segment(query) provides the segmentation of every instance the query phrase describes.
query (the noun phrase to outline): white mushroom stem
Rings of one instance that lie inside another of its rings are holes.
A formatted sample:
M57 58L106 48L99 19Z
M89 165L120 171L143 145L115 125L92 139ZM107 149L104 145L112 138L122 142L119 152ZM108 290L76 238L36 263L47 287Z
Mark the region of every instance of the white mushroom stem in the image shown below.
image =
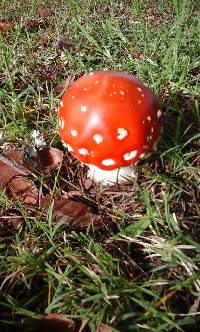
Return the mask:
M116 183L125 183L130 182L131 178L134 178L135 176L134 166L132 165L126 167L122 167L117 169L111 170L103 170L91 164L87 165L89 168L88 173L88 177L92 178L93 180L97 182L101 182L104 184L108 184L112 185Z

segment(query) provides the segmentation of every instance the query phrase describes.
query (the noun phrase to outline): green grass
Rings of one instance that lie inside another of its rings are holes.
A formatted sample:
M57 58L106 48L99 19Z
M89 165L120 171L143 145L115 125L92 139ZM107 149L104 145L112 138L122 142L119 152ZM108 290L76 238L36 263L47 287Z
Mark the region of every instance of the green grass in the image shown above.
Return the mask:
M92 226L82 230L74 229L52 218L51 205L47 214L35 217L35 211L19 202L8 199L3 192L0 197L1 220L0 247L0 325L4 331L27 331L33 318L36 323L43 315L55 312L62 313L74 319L80 325L82 320L88 319L88 331L96 331L98 324L110 325L114 331L197 331L200 323L200 244L200 113L199 109L200 81L200 51L199 42L200 20L200 6L197 1L188 0L148 1L125 1L91 0L45 1L53 13L49 18L40 18L37 9L43 1L1 1L0 15L1 19L12 19L15 23L13 30L0 35L0 96L2 143L9 142L11 147L23 147L33 144L31 134L34 128L44 133L44 137L50 146L62 148L57 131L57 116L54 110L58 105L61 94L55 94L54 86L63 81L69 76L73 79L91 70L113 69L135 74L147 83L159 97L164 111L164 132L157 152L149 159L137 165L138 177L129 188L119 188L111 193L112 189L104 188L96 192L88 191L88 195L108 207L102 228ZM75 177L66 178L66 172L62 167L57 173L46 176L40 174L35 182L40 191L45 183L55 192L65 180L70 190L81 189L75 162ZM18 232L5 228L6 217L13 211L22 217L23 222ZM26 21L40 19L44 24L35 29L27 28ZM47 35L49 39L47 46L40 43L42 38ZM61 37L65 38L66 47L62 47L59 41ZM142 54L140 59L134 57L138 51Z

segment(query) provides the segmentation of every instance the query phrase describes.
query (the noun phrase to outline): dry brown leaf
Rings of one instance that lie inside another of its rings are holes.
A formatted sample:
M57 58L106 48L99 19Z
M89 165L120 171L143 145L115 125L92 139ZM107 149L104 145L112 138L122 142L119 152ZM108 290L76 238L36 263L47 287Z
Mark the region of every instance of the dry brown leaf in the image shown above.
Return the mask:
M23 175L21 176L26 176L30 174L30 172L24 167L13 159L9 158L5 155L1 154L0 157L0 190L2 191L9 182L16 176Z
M0 155L0 190L2 190L7 186L6 190L6 194L10 197L20 200L27 204L35 204L38 200L38 191L37 189L31 180L27 179L27 176L31 174L31 170L37 168L41 171L50 172L54 170L59 167L62 162L63 157L63 153L61 150L54 148L45 148L36 152L34 149L34 154L30 154L29 158L24 149L18 149L8 150L4 152Z
M0 32L5 32L11 30L13 27L12 23L6 22L4 22L0 20Z
M23 164L24 149L9 149L7 150L2 152L3 156L8 157L6 158L12 159L18 163L21 164Z
M83 203L77 202L67 199L62 199L60 200L55 202L53 213L54 217L58 217L61 218L64 223L75 224L82 225L84 226L88 224L91 224L92 222L91 214L89 213L88 212L88 206Z
M99 216L91 213L90 209L85 203L77 202L67 199L63 199L55 202L53 213L54 217L59 217L64 223L68 223L73 227L84 227L93 224L97 222L97 219L99 222Z
M7 191L7 195L10 196L15 199L20 200L27 204L31 204L33 205L37 203L38 199L38 191L36 187L32 182L33 181L29 180L28 179L21 176L18 176L14 178L9 182Z
M41 169L47 171L45 172L50 172L56 169L62 164L63 156L63 152L60 150L56 148L50 147L52 148L45 148L38 151L37 152L37 160L38 164Z
M92 213L90 207L85 203L73 201L73 200L68 198L65 198L61 199L55 199L54 204L53 213L53 217L59 219L64 223L68 224L73 228L83 228L89 225L94 224L100 224L101 222L101 216L97 214ZM49 208L48 207L51 202L51 197L44 197L41 202L41 206L45 208Z
M39 324L39 326L37 332L75 332L75 321L62 314L52 313L42 318Z
M25 177L31 174L28 169L23 166L22 162L23 158L23 154L22 149L17 149L15 150L9 150L0 155L0 190L3 190L7 186L6 192L8 196L17 199L21 199L24 203L31 204L35 204L38 199L38 193L37 189L31 181Z
M36 151L32 148L30 147L27 149L14 149L8 150L3 152L2 156L9 158L9 160L15 160L12 162L17 162L18 167L20 167L27 171L28 173L24 173L21 175L27 175L35 168L36 168L43 171L50 172L56 169L62 164L63 156L63 152L60 150L56 148L51 147L51 148L46 147L40 150Z

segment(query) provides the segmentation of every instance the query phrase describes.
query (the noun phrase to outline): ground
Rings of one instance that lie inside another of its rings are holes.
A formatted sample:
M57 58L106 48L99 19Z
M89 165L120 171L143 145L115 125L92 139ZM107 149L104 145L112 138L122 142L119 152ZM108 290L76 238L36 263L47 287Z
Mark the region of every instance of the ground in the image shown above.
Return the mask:
M200 125L199 97L200 61L199 55L200 7L198 1L187 0L147 1L70 0L52 1L3 1L0 6L0 107L1 111L0 126L0 172L1 186L0 205L0 331L58 330L54 326L59 318L64 321L65 331L197 331L200 323L200 278L199 274L200 256ZM135 178L126 186L101 187L86 179L86 169L68 152L64 149L57 131L57 108L61 97L68 84L90 70L107 70L121 70L136 75L151 87L160 100L164 117L164 130L157 150L149 159L142 161L137 165ZM16 182L2 184L15 169L24 185L31 184L31 198L17 193ZM45 149L35 150L35 133L37 129L46 145ZM49 151L63 162L50 166L47 157ZM52 314L45 328L41 317Z

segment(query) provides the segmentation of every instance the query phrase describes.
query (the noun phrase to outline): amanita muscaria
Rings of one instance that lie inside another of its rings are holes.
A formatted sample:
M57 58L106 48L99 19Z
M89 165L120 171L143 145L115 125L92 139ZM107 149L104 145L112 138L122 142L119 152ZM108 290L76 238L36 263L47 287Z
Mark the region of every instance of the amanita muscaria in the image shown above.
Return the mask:
M103 180L106 182L110 181L123 180L132 173L134 164L146 157L156 150L162 126L162 113L159 102L150 89L140 80L134 76L123 73L111 71L96 71L85 75L73 82L63 95L60 105L58 118L59 124L59 132L62 139L69 151L83 163L88 165L90 170L89 173L97 181Z

